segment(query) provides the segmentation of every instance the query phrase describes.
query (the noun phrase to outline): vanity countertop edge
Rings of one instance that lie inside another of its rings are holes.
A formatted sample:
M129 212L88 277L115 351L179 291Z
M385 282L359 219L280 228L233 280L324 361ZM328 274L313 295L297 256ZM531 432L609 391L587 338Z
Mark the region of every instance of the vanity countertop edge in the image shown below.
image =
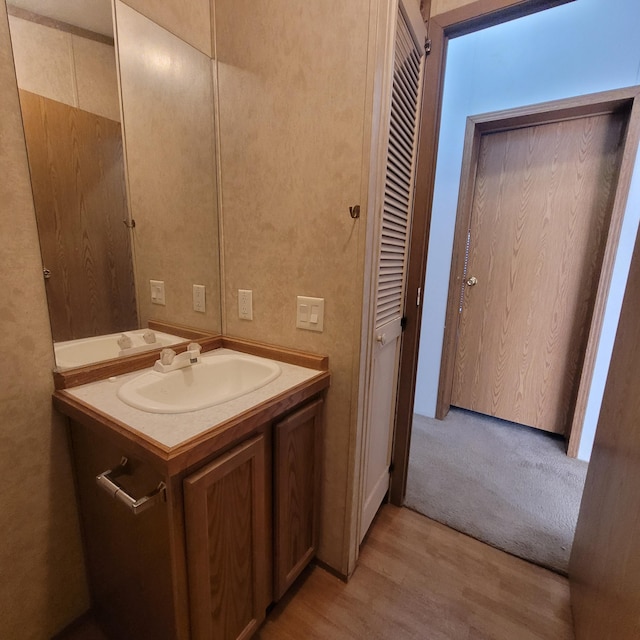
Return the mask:
M330 386L330 374L328 370L328 359L325 357L236 339L228 339L226 347L283 362L291 362L317 370L317 374L219 423L204 429L195 435L173 446L168 446L139 431L123 421L73 395L73 389L59 389L53 392L53 405L59 412L97 434L126 449L155 468L158 472L169 477L182 473L200 464L208 458L224 451L250 435L262 426L278 417L286 415L289 411L324 392Z

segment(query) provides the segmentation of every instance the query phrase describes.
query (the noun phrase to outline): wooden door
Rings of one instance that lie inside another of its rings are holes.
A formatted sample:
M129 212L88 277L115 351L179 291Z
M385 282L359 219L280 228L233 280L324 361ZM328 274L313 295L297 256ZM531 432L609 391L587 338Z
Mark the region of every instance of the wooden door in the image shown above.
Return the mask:
M121 129L118 122L21 90L20 96L41 250L44 266L52 275L45 281L53 338L56 342L138 328L134 277L129 231L123 222L128 218L127 211Z
M418 132L424 62L424 46L426 33L419 10L414 2L401 0L397 6L391 97L386 145L386 168L384 178L384 190L378 215L377 248L375 262L375 290L373 294L373 319L368 341L369 361L367 365L368 383L366 405L363 480L363 491L361 500L360 541L363 539L389 487L389 469L395 420L396 398L409 244L410 239Z
M640 235L636 241L601 410L573 545L569 568L571 599L576 635L580 640L634 640L640 637L640 490L640 314Z
M451 404L551 432L564 433L568 429L576 399L602 265L628 114L616 112L484 133L479 143L463 284Z
M275 527L275 542L274 591L276 600L280 599L317 552L319 531L322 431L322 409L323 401L319 399L305 406L275 425L274 429L275 443L274 463Z
M230 640L250 638L263 621L268 603L266 547L269 534L266 523L266 507L265 438L260 435L237 447L184 480L187 553L192 630L193 640Z

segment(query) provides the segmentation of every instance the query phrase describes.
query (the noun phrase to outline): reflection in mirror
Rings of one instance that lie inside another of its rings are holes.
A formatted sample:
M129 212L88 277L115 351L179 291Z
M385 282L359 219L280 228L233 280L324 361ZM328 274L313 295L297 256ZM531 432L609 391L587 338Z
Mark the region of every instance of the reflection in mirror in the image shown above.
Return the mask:
M56 342L127 330L138 326L129 231L123 222L128 219L116 68L109 0L93 1L94 9L89 22L83 22L62 2L59 7L68 10L55 18L41 16L29 10L52 4L28 0L16 0L20 7L8 5L10 25L41 249L45 270L46 288L53 338ZM59 19L74 20L74 25ZM84 23L96 30L84 29Z
M135 224L133 236L140 322L144 325L152 318L220 332L220 286L218 260L218 241L216 177L214 150L213 91L213 61L206 55L123 2L115 0L117 42L131 211ZM149 280L162 280L165 290L165 305L152 304ZM193 285L205 285L205 312L194 311Z
M53 337L57 352L71 340L86 346L82 364L104 358L98 345L113 344L125 330L134 347L146 348L142 336L151 319L188 326L214 333L220 333L220 292L213 127L212 60L120 1L105 0L69 0L53 3L41 0L11 0L8 8L17 79L19 87ZM164 305L152 304L149 280L161 280L166 288ZM193 311L193 284L205 286L205 311ZM109 357L129 354L117 345ZM113 13L119 27L114 47ZM86 341L88 337L114 335L109 339ZM69 359L58 363L62 369L69 365Z

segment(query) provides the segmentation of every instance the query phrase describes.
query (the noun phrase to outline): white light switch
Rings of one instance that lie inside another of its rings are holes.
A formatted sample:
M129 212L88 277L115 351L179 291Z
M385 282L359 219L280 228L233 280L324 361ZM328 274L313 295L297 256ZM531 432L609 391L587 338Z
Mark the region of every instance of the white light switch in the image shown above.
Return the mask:
M206 309L205 296L205 285L199 285L193 284L193 307L194 311L200 312L204 313Z
M154 304L165 305L165 290L164 281L154 280L150 280L151 296L151 302Z
M297 296L297 304L296 327L302 329L323 332L324 307L324 298L314 298L302 296Z

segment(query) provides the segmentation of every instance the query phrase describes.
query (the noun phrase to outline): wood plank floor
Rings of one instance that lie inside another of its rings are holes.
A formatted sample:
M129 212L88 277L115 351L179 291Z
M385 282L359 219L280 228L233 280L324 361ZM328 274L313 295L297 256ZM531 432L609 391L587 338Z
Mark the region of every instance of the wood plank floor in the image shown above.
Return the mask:
M569 585L565 578L502 552L408 510L385 505L379 513L361 552L359 565L348 585L316 566L307 572L303 580L270 614L257 636L260 640L362 640L366 639L475 640L573 640L573 635L569 600Z
M502 552L407 509L384 505L377 517L362 549L358 567L348 585L319 567L311 567L271 613L255 638L262 640L573 640L568 582L565 578ZM82 621L57 640L106 640L90 618Z

